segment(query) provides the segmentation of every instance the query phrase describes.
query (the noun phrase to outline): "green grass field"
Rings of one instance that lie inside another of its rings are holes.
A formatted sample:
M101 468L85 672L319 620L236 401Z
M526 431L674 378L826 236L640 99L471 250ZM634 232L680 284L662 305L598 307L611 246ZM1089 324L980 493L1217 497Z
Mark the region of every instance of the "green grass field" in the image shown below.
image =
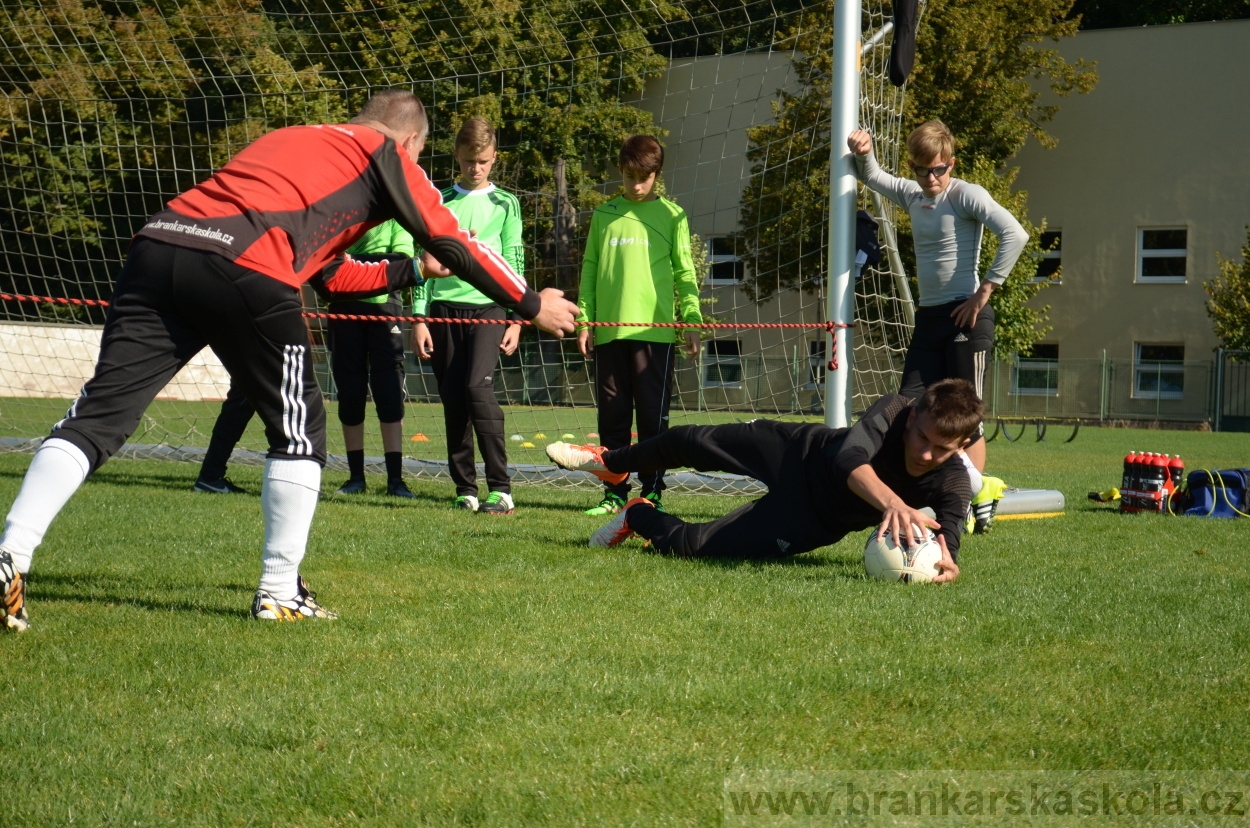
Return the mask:
M787 563L760 565L671 560L648 554L635 542L607 552L584 546L599 520L579 515L594 492L519 487L517 515L501 519L450 511L450 484L416 481L417 501L329 498L319 507L304 573L340 622L278 626L249 620L261 532L258 497L193 495L191 465L121 460L106 465L67 506L40 548L30 586L31 631L0 637L1 825L717 825L725 777L745 770L914 769L1250 769L1250 522L1120 515L1086 502L1085 491L1116 485L1127 449L1180 452L1190 467L1250 465L1250 441L1243 435L1084 429L1074 443L991 443L991 469L1017 486L1060 488L1069 500L1065 518L1001 522L993 535L967 538L956 584L907 587L864 580L860 536ZM692 520L711 519L739 503L733 498L672 496L669 509ZM0 504L11 504L30 456L0 454ZM239 467L231 476L258 493L259 468Z

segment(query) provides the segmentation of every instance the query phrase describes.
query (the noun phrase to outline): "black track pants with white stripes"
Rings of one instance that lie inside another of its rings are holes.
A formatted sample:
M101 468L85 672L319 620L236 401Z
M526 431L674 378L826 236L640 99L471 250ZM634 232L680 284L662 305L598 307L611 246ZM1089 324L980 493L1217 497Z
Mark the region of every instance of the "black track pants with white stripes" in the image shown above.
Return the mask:
M271 458L325 460L325 410L315 377L299 291L269 276L245 269L217 256L138 237L133 244L119 278L104 329L96 370L65 418L55 426L51 435L74 443L88 456L93 471L110 458L136 429L148 405L178 371L205 346L211 346L230 373L235 386L251 400L265 424Z

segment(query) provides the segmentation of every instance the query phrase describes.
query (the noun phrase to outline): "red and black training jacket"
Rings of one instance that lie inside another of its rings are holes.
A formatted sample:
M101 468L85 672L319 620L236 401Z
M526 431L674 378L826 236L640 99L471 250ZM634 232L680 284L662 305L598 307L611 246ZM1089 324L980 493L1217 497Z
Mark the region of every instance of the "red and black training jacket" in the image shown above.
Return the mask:
M424 173L392 139L371 128L352 124L286 127L267 134L246 147L211 177L169 202L166 209L152 217L137 235L184 247L211 252L295 287L310 281L340 300L378 295L409 286L416 280L411 260L405 257L375 257L367 261L344 256L344 251L372 227L393 217L447 268L499 304L516 310L520 317L531 320L540 310L540 298L498 253L472 239L441 201L441 195Z

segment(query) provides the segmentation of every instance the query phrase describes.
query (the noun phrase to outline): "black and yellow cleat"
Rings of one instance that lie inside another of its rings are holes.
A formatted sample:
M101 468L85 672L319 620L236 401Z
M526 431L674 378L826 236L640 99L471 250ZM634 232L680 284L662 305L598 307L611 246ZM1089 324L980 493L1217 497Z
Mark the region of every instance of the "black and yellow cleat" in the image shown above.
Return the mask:
M987 534L992 531L998 502L1002 499L1008 488L1004 481L999 478L986 475L983 479L982 489L971 500L965 528L965 532L971 532L977 534Z
M316 596L308 588L301 575L298 579L298 595L292 600L278 600L264 590L258 590L253 603L252 614L255 619L271 621L296 621L316 619L331 620L337 619L338 615L320 605L316 600Z
M1112 504L1118 504L1121 499L1121 494L1118 488L1114 487L1104 492L1089 492L1087 498L1095 503Z
M3 623L0 627L17 632L24 632L30 627L25 602L26 580L16 569L10 553L6 550L0 548L0 619Z

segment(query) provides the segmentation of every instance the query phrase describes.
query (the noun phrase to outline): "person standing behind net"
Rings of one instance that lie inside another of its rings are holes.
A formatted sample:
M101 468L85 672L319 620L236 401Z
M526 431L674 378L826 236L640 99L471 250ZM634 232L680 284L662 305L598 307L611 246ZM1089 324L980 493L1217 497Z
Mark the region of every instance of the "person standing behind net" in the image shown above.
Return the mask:
M673 323L678 310L683 323L700 325L699 285L692 260L687 216L680 206L654 192L658 175L663 168L664 149L655 138L638 135L625 140L618 158L624 193L594 210L586 246L578 298L579 322ZM578 348L586 359L593 354L600 440L610 450L631 445L631 424L636 411L639 440L651 438L667 430L677 337L672 327L586 326L578 331ZM605 482L604 499L585 514L615 514L627 502L630 486L628 478L616 483ZM659 506L663 489L663 470L649 470L641 475L642 496ZM700 349L700 332L691 328L682 335L686 354L693 360Z
M917 399L927 387L944 378L962 378L972 383L978 396L983 396L986 365L994 343L994 312L988 301L994 290L1006 281L1029 238L1020 223L981 186L953 177L955 137L941 121L930 120L911 132L906 142L914 180L894 177L883 171L874 157L871 134L861 128L848 135L848 147L854 155L856 175L861 182L909 212L915 248L919 301L912 338L905 358L900 394ZM988 484L1001 496L1001 480L993 484L981 477L987 460L982 428L962 455L975 493L974 505L984 504L985 517L977 516L976 530L987 531L995 499L980 497L981 490ZM983 229L987 228L1001 240L984 282L979 280L978 269Z
M243 392L232 382L216 419L201 468L192 488L196 492L212 494L243 494L245 490L231 482L226 476L227 465L234 448L242 437L255 412L255 408Z
M397 317L393 320L327 319L327 330L332 372L338 396L338 415L342 426L350 477L336 493L347 495L365 493L367 486L364 471L365 416L367 391L371 392L382 436L388 495L410 499L414 496L402 478L402 453L404 402L406 396L404 367L405 345L399 318L404 313L404 297L398 290L384 295L355 299L331 301L327 309L330 314ZM397 254L415 256L413 237L393 219L371 229L347 251L349 255Z
M516 351L520 334L520 324L416 323L413 329L413 350L420 358L431 360L444 410L449 469L456 487L455 508L501 515L515 510L508 473L503 412L494 394L494 373L501 351L508 356ZM489 179L498 152L494 128L483 118L471 118L463 124L455 139L454 156L461 170L457 183L442 192L443 203L459 218L461 227L473 233L476 241L500 253L516 273L525 273L520 204L514 195L495 186ZM440 319L499 320L510 318L506 311L467 282L451 277L427 281L414 292L413 314ZM473 442L475 432L484 463L488 495L479 502Z

